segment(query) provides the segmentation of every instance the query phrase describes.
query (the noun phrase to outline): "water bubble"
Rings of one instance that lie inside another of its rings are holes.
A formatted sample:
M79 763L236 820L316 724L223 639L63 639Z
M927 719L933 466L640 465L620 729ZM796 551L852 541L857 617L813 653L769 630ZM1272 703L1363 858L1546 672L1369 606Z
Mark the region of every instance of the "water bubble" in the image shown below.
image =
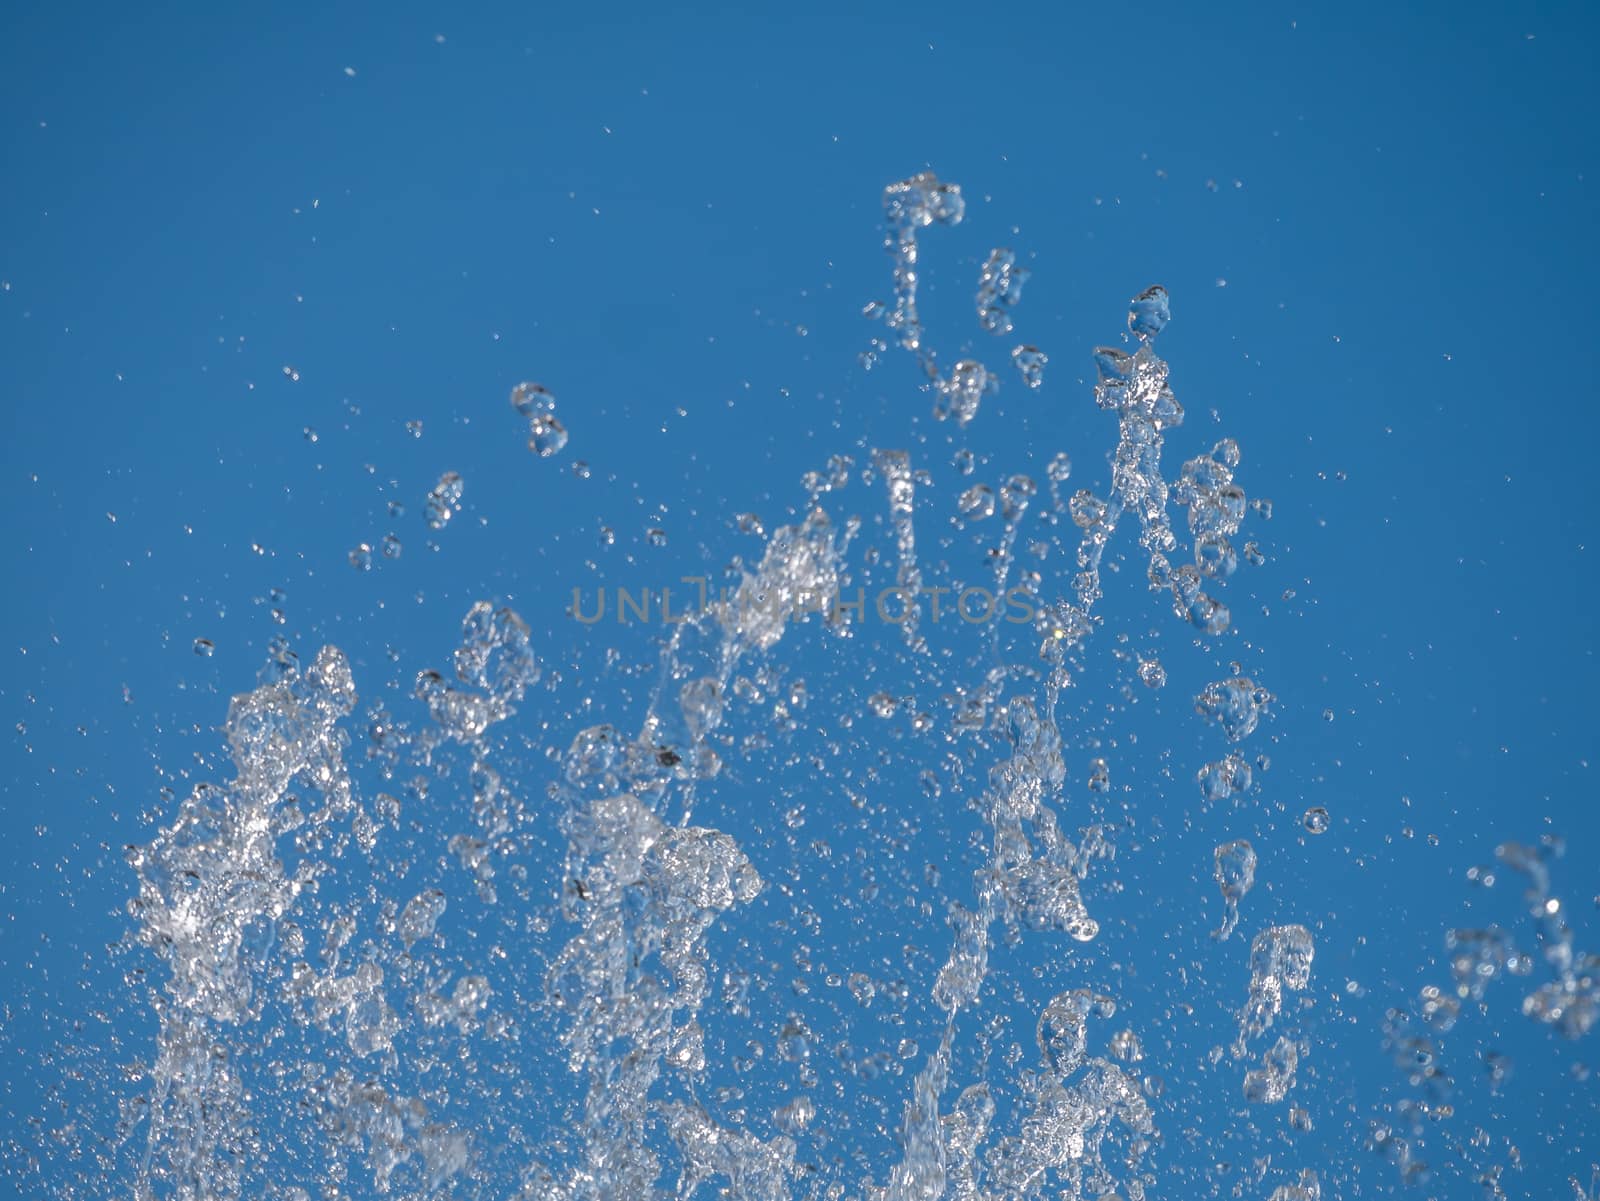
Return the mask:
M214 654L215 646L212 640L203 637L194 639L193 648L195 654L202 657L210 657Z
M348 559L351 565L359 571L369 571L372 566L372 548L369 543L362 542L355 547L348 553Z
M647 531L647 541L650 546L659 548L667 545L667 535L664 529L659 527L650 527Z
M402 541L397 535L391 532L384 536L380 544L382 554L384 558L394 560L401 557L403 549Z
M1319 835L1327 832L1331 825L1330 817L1327 809L1321 806L1313 806L1306 810L1302 819L1302 825L1310 834Z

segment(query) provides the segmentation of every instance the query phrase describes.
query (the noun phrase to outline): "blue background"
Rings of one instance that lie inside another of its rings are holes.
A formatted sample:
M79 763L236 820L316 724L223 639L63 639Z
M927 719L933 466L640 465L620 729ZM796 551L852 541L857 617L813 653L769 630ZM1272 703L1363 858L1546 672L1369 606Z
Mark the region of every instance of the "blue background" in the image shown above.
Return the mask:
M274 635L269 590L282 588L287 634L305 657L329 640L351 655L364 697L396 697L422 666L444 666L462 613L479 596L505 597L527 618L571 700L590 689L617 722L638 714L628 687L598 679L589 633L563 615L574 586L674 581L754 545L732 527L751 510L771 528L802 500L801 475L836 454L905 446L943 468L952 432L931 419L910 357L896 351L865 373L862 305L890 291L878 196L885 184L926 168L962 185L963 226L926 233L924 317L947 360L966 342L998 364L1002 348L971 321L976 266L994 245L1024 255L1033 275L1017 313L1018 335L1050 356L1044 389L1026 394L1009 370L969 435L998 475L1073 454L1073 484L1103 491L1114 429L1089 396L1089 350L1122 330L1126 300L1147 283L1165 284L1176 317L1160 344L1189 421L1168 439L1168 474L1224 433L1240 440L1243 486L1274 501L1270 563L1229 585L1238 636L1197 650L1140 584L1142 569L1126 526L1109 579L1106 639L1118 628L1163 630L1171 684L1116 727L1143 732L1125 805L1143 850L1124 849L1120 893L1085 887L1106 931L1063 982L1105 984L1149 1046L1181 991L1168 978L1129 967L1143 948L1206 982L1188 999L1218 1012L1222 1035L1173 1034L1160 1052L1174 1110L1152 1164L1161 1195L1221 1195L1257 1154L1275 1154L1271 1185L1312 1166L1382 1195L1394 1178L1359 1147L1366 1123L1398 1078L1381 1057L1381 1011L1441 976L1443 931L1496 919L1517 926L1515 894L1474 895L1464 871L1504 842L1557 833L1573 848L1555 872L1584 948L1595 946L1595 364L1588 298L1595 269L1594 9L1581 5L642 7L287 6L252 16L210 7L11 6L0 51L0 393L7 519L0 974L7 1009L0 1105L12 1141L3 1185L35 1196L92 1166L72 1165L128 1085L88 1065L149 1054L154 1026L108 956L133 886L122 846L147 839L173 805L158 790L226 774L218 726ZM1249 836L1262 857L1242 934L1270 921L1304 921L1319 933L1313 983L1321 1023L1300 1089L1320 1107L1313 1134L1292 1141L1235 1116L1235 1070L1193 1071L1222 1038L1248 978L1242 944L1155 949L1177 913L1218 914L1208 848ZM1511 986L1462 1040L1458 1074L1470 1077L1474 1047L1504 1046L1519 1064L1499 1099L1472 1085L1497 1147L1521 1150L1511 1195L1555 1197L1595 1154L1596 1083L1572 1076L1596 1037L1571 1046L1517 1017ZM1279 697L1269 732L1272 769L1235 811L1201 810L1192 773L1222 748L1188 706L1231 657ZM558 457L530 456L504 396L521 379L546 383L573 438ZM948 945L939 917L912 929L886 909L885 944L920 943L929 962L906 970L920 998ZM445 531L423 524L426 491L445 469L466 479L465 509ZM893 1156L898 1101L857 1151L880 1180ZM404 556L359 573L347 551L393 530ZM654 631L607 629L602 637L647 660ZM1305 839L1298 816L1326 804L1335 828ZM944 890L970 899L969 864L945 870ZM851 502L874 522L883 516L881 484ZM552 711L550 743L564 747L574 725Z

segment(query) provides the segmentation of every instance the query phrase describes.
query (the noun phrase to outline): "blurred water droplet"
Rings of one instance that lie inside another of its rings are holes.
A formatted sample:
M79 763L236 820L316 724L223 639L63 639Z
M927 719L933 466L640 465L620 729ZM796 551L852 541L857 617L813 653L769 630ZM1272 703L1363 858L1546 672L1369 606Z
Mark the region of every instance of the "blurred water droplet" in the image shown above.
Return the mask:
M1044 369L1048 364L1048 356L1040 349L1031 345L1019 345L1012 350L1011 355L1012 361L1024 384L1031 389L1041 388Z
M458 473L451 471L441 475L435 486L428 494L426 506L426 516L429 527L436 530L444 528L459 510L464 490L464 482Z
M536 416L553 414L555 407L555 397L543 384L524 382L515 386L510 393L510 403L519 415L530 419Z
M1169 298L1166 289L1157 284L1142 292L1130 302L1128 321L1129 330L1142 341L1152 340L1161 333L1170 320Z
M1011 333L1013 326L1010 310L1020 301L1023 286L1031 275L1027 269L1017 265L1015 254L1010 249L999 248L992 251L981 268L976 301L979 324L987 331L996 335Z
M961 494L958 500L958 508L962 514L974 520L981 520L992 516L995 510L996 500L993 490L989 485L980 483L974 485Z

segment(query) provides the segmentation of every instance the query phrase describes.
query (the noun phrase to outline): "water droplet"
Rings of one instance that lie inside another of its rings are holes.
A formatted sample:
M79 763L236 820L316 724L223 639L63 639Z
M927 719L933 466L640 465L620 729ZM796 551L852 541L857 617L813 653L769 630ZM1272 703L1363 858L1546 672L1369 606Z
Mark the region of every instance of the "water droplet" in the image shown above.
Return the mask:
M510 392L510 403L519 415L530 419L540 415L548 415L553 413L555 408L555 397L543 384L524 382L515 386Z
M1302 823L1305 829L1311 834L1319 835L1327 832L1331 824L1330 816L1326 808L1319 806L1315 806L1307 809L1303 816Z
M1230 741L1238 742L1249 736L1256 728L1262 715L1273 699L1272 695L1249 679L1237 677L1209 684L1196 699L1196 711L1221 727Z
M1104 793L1109 792L1111 785L1108 765L1103 758L1094 758L1090 764L1090 772L1087 784L1088 790L1095 793Z
M427 496L426 515L429 527L436 530L444 528L459 510L464 490L464 482L457 472L444 472Z
M1019 345L1012 350L1011 355L1012 361L1024 384L1031 389L1038 389L1042 386L1043 371L1048 363L1048 356L1040 349L1031 345Z
M1130 302L1128 321L1129 330L1142 341L1148 341L1160 334L1170 320L1169 295L1164 287L1155 285L1142 292Z
M1147 687L1151 689L1159 689L1165 685L1167 678L1165 669L1161 662L1155 657L1139 658L1137 670L1140 680Z
M392 560L400 558L404 547L399 537L393 533L387 533L381 541L381 550L383 557Z
M1028 270L1017 265L1015 254L1010 249L998 248L991 252L981 269L976 301L979 324L988 332L998 335L1010 333L1013 327L1010 311L1020 300L1023 286L1031 275Z
M1253 771L1249 763L1240 755L1233 753L1218 761L1206 764L1197 774L1197 781L1206 800L1213 802L1239 796L1250 788L1253 781Z
M194 639L193 649L195 654L204 657L210 657L213 655L215 648L213 641L203 637Z
M996 500L993 490L989 485L980 483L972 486L962 493L958 501L958 508L962 514L974 520L981 520L992 516L995 510Z
M568 440L568 433L560 421L553 414L540 414L531 419L530 426L529 448L540 457L550 457L564 448Z
M667 545L667 535L665 530L659 527L651 527L647 532L647 542L653 547L663 547Z
M998 380L990 374L982 364L974 360L962 360L953 365L950 378L935 381L936 399L934 409L934 416L941 421L952 416L958 425L965 426L974 418L984 397L994 394L998 389Z
M364 542L359 544L349 552L348 557L350 564L359 571L370 571L372 564L372 549L370 545Z

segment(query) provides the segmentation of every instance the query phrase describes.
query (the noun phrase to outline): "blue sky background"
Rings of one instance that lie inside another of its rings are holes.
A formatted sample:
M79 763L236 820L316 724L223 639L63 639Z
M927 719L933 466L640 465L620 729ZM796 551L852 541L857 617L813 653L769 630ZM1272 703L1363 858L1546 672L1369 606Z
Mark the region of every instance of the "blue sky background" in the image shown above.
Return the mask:
M465 608L486 595L515 604L574 698L588 692L624 726L641 693L596 675L594 636L563 615L574 585L669 582L752 551L733 515L780 524L829 455L898 446L943 470L953 445L903 353L864 373L865 303L890 292L878 199L884 184L930 167L966 190L966 223L926 234L924 317L947 361L967 345L998 363L1004 349L971 319L976 266L993 246L1011 245L1031 267L1016 334L1050 354L1044 389L1026 394L1011 374L968 433L993 478L1072 453L1076 485L1104 490L1114 425L1090 400L1090 349L1120 334L1127 298L1153 281L1170 288L1176 317L1159 345L1190 418L1169 440L1168 470L1226 434L1242 444L1244 488L1274 500L1269 563L1230 582L1234 641L1200 649L1143 589L1131 531L1121 530L1101 638L1159 630L1172 683L1092 736L1121 736L1137 843L1117 860L1122 891L1085 892L1106 933L1059 982L1111 987L1147 1040L1185 1000L1232 1021L1249 976L1241 943L1151 951L1166 966L1200 963L1192 995L1138 961L1185 911L1218 918L1208 848L1250 836L1262 858L1244 927L1303 920L1319 934L1302 1101L1322 1108L1310 1136L1232 1114L1235 1069L1195 1074L1212 1034L1171 1033L1161 1053L1175 1114L1152 1161L1163 1195L1220 1195L1265 1147L1279 1172L1312 1166L1385 1195L1393 1180L1358 1144L1396 1075L1381 1059L1380 1015L1441 974L1445 928L1497 919L1528 934L1512 889L1473 894L1464 873L1506 839L1568 838L1555 878L1585 949L1596 945L1594 474L1596 367L1587 298L1595 271L1594 10L1582 5L959 6L871 7L300 7L249 14L199 6L13 8L0 38L0 450L11 519L1 524L5 770L0 775L0 985L7 1012L0 1103L12 1143L0 1190L63 1186L123 1083L90 1069L78 1129L38 1142L24 1118L62 1129L60 1075L149 1052L154 1023L105 948L123 935L132 878L120 851L173 813L158 790L225 773L217 727L264 659L275 587L301 654L337 642L371 698L448 659ZM1496 1148L1520 1148L1512 1196L1555 1197L1595 1154L1594 1038L1569 1045L1518 1017L1516 986L1502 984L1488 1015L1458 1038L1463 1092L1483 1046L1506 1047L1519 1067L1502 1098L1471 1082ZM1191 773L1222 748L1188 702L1232 658L1279 696L1259 795L1237 812L1201 811ZM572 439L560 457L533 459L505 393L522 378L549 385ZM892 639L846 668L813 637L785 652L847 700L863 662L893 676ZM436 535L422 521L425 494L445 469L465 477L465 510ZM776 848L754 796L706 817L754 848ZM873 937L946 954L941 918L914 929L886 910ZM888 1081L889 1123L857 1151L881 1180L909 1076ZM405 554L363 575L345 555L393 530ZM922 827L924 859L973 821L953 804ZM625 657L648 658L653 632L606 629ZM1298 815L1318 803L1334 816L1323 839L1300 837ZM923 803L912 782L877 798L887 814ZM1115 696L1109 645L1102 669L1083 705ZM839 963L862 936L843 925L823 941ZM951 862L943 890L967 901L971 867ZM541 730L526 726L528 772L544 771ZM781 933L762 926L754 956L784 953ZM849 503L881 521L881 485ZM564 747L573 725L552 710L549 742ZM1075 783L1092 748L1085 733L1068 765Z

